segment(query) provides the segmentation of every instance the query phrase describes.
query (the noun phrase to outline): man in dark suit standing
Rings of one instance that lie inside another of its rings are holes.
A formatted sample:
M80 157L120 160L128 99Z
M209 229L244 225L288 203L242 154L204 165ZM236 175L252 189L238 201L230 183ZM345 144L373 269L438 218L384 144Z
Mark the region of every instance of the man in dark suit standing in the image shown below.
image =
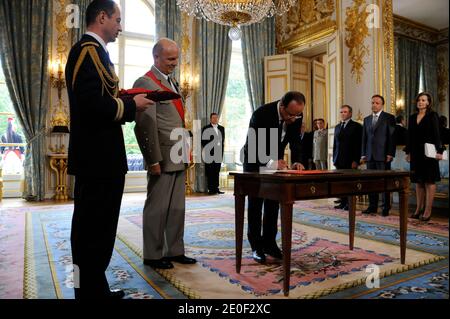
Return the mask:
M365 117L363 125L362 151L361 162L367 162L367 169L384 170L390 170L392 161L395 155L395 149L396 149L394 137L395 123L395 116L383 111L385 102L383 97L375 94L372 98L372 115ZM365 214L377 213L379 194L369 194L369 207L361 213ZM390 202L390 193L383 194L383 205L382 216L388 216L391 207Z
M355 169L358 167L360 160L362 132L362 125L352 120L352 107L348 105L343 105L340 110L341 123L340 123L335 127L333 149L333 164L338 169ZM349 210L348 201L347 197L340 198L340 203L335 208L340 209Z
M223 194L225 193L219 190L219 175L223 159L225 135L225 128L218 124L219 118L218 113L211 113L210 118L210 124L202 128L202 146L207 153L205 155L205 172L207 179L209 193L210 195L219 194Z
M70 133L68 163L68 173L75 176L75 195L71 234L72 259L74 268L75 298L123 298L124 291L110 291L105 274L113 251L127 167L127 162L121 124L134 121L136 111L143 111L154 102L145 98L145 94L135 96L133 99L125 100L118 97L118 88L119 80L115 73L106 48L107 43L114 42L121 29L120 10L113 0L93 0L86 10L87 33L71 49L65 71L70 107ZM96 151L103 159L99 165L93 158L92 154L86 151L88 141L97 141Z
M399 115L395 118L396 122L394 133L394 139L396 146L399 145L406 145L407 138L407 134L408 134L403 115Z
M294 135L292 143L290 143L291 157L291 161L301 163L305 169L310 169L312 165L312 161L313 155L312 157L313 139L313 132L306 132L305 127L307 126L303 122L301 126L300 132Z
M286 93L280 100L262 106L255 110L250 120L246 143L243 148L244 162L244 172L258 172L265 169L285 170L289 167L283 159L286 146L292 142L294 134L298 134L301 124L303 111L305 104L304 94L294 91ZM281 259L282 255L280 250L276 243L279 202L271 200L248 196L248 238L253 252L252 255L254 260L260 263L264 263L266 259L265 254ZM303 165L294 162L292 169L304 169ZM263 203L264 209L263 226L261 222ZM265 145L265 150L260 149L261 145Z

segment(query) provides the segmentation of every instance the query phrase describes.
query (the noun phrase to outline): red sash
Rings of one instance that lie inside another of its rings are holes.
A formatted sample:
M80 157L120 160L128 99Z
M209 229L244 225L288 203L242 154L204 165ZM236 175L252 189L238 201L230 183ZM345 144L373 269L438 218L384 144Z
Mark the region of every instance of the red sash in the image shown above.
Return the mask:
M182 99L174 99L176 100L172 100L172 101L176 108L178 113L179 113L181 120L182 118L183 125L183 127L185 122L184 117L184 109ZM159 79L157 79L157 78L151 70L145 74L149 77L154 81L154 83L164 90L171 91L173 91L173 88L169 88L163 85Z

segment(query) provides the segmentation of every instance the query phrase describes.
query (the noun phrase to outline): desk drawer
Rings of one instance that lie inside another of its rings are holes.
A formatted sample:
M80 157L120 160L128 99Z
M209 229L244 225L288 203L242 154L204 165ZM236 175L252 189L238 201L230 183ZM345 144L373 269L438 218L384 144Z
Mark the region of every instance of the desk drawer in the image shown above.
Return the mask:
M327 196L328 192L328 183L309 183L305 184L297 184L296 187L296 197L297 199L302 198L311 198Z
M376 179L374 180L369 180L361 181L357 180L353 181L333 182L330 183L330 191L331 195L339 195L344 194L348 195L357 194L365 194L373 192L383 192L385 189L385 181L382 179Z
M408 179L404 178L391 178L386 180L386 187L387 191L396 191L407 188L409 187Z

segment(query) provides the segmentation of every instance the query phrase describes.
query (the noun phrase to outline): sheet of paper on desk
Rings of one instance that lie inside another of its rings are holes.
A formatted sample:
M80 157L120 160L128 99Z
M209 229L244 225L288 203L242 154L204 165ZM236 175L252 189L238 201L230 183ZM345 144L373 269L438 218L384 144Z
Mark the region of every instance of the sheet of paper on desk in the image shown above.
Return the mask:
M336 174L340 173L335 171L319 170L277 170L276 173L296 174L299 175L306 175L325 174Z

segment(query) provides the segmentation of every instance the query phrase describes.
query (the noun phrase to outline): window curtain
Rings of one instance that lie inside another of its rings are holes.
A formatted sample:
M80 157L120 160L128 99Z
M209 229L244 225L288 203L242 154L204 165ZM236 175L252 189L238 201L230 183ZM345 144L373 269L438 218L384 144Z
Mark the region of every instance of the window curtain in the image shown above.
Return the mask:
M202 126L209 124L209 115L214 112L220 115L223 107L228 79L229 69L231 57L232 43L228 36L228 31L229 27L206 21L202 19L198 21L197 50L200 54L197 60L197 72L200 76L200 83L196 98L197 102L196 109L196 119L201 121ZM206 180L204 168L204 163L196 163L195 168L196 176L194 188L195 192L206 192Z
M78 6L79 10L79 28L72 28L71 35L71 39L72 45L73 45L79 41L84 33L86 32L86 24L85 20L86 14L86 10L88 6L92 1L93 0L72 0L71 3Z
M264 104L264 57L267 56L274 55L276 51L275 18L274 17L265 19L261 22L242 27L242 37L241 44L242 50L246 83L251 105L253 111L260 106Z
M155 12L156 34L156 41L161 38L165 37L174 40L178 45L181 49L181 13L177 5L175 0L155 0ZM179 68L175 68L175 77L179 82Z
M404 100L404 113L406 120L408 119L411 114L415 112L415 97L417 96L420 85L420 62L418 58L420 55L420 46L419 42L402 37L398 37L396 42L395 49L396 52L395 57L396 79L396 100Z
M43 200L45 195L45 172L46 158L45 127L48 104L48 50L51 31L52 9L52 0L29 0L17 1L1 0L0 5L0 20L3 26L0 30L0 52L7 85L15 112L23 129L27 144L27 150L24 164L25 184L24 197L28 200Z
M433 99L433 110L437 110L439 105L438 94L438 81L437 76L438 72L437 51L437 47L423 42L419 42L419 57L420 65L422 69L422 73L424 89L426 92L430 93Z

